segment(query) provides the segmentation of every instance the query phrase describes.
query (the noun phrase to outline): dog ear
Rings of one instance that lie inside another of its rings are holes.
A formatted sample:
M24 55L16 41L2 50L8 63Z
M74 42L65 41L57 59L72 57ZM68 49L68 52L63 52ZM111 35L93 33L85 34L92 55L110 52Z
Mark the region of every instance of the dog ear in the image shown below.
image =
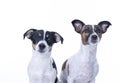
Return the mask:
M106 29L112 24L108 21L102 21L97 24L102 28L102 33L104 33L108 30Z
M26 36L29 40L30 38L31 37L33 32L38 30L34 29L30 29L26 31L23 36L23 38L24 40Z
M71 22L76 32L80 33L83 26L86 25L81 21L76 19Z
M63 37L56 32L54 32L55 43L59 42L60 40L61 42L62 45L63 43L63 39L64 41Z

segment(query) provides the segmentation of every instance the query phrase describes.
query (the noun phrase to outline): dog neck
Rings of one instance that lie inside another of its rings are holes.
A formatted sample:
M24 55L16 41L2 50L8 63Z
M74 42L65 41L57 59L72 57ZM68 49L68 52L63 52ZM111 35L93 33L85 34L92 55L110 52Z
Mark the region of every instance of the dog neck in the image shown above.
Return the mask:
M96 57L97 45L85 45L81 44L81 48L80 48L78 56L81 56L79 57L83 58L83 60L93 61L96 60Z
M94 53L96 54L97 49L97 45L84 45L82 44L80 49L82 49L80 50L84 53L92 54L91 53L95 54Z
M29 68L30 67L34 68L32 69L36 68L37 69L36 72L38 70L39 72L39 67L41 71L45 71L47 69L45 68L50 68L51 66L50 67L51 59L50 53L41 53L37 51L33 50L33 54L31 60Z

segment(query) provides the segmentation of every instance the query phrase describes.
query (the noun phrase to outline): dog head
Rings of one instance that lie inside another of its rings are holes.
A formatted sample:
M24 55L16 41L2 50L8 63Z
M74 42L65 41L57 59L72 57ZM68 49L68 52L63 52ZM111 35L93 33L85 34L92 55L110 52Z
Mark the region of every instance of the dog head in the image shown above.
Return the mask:
M60 40L62 44L63 43L63 39L62 36L60 36L57 32L53 32L41 30L33 29L29 29L29 30L25 32L23 36L24 36L24 39L26 37L32 41L32 45L34 50L40 53L46 53L51 51L53 44L59 42Z
M108 21L102 21L100 22L96 25L85 25L85 23L79 20L74 20L73 19L72 24L76 32L81 34L82 39L82 43L85 45L94 45L98 44L98 43L100 40L102 36L102 34L106 32L108 27L112 24Z

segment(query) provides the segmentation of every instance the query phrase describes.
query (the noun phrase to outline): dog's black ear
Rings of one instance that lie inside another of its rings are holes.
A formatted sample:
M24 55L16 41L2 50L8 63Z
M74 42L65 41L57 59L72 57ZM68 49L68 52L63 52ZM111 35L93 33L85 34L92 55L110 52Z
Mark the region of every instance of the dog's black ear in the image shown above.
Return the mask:
M26 36L29 40L30 38L31 37L33 32L38 30L34 29L30 29L26 31L23 36L23 38L24 40Z
M76 19L71 22L76 32L80 33L83 26L86 25L81 21Z
M62 36L56 32L54 32L54 36L55 40L56 43L60 41L61 41L61 44L63 44L63 40L64 40Z
M108 30L106 29L112 24L108 21L102 21L97 24L102 28L102 33L104 33Z

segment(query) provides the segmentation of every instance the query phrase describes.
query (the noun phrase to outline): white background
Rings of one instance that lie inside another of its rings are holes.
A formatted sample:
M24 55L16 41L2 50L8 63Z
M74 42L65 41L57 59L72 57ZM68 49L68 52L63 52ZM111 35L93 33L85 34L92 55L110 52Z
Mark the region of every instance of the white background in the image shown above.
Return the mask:
M46 29L51 31L55 31L59 33L64 37L64 42L62 46L60 43L54 45L52 51L52 56L55 60L58 68L58 72L60 73L62 63L63 63L65 59L71 56L75 53L77 52L80 47L80 35L75 32L71 24L71 21L75 19L79 19L83 21L84 23L89 24L96 24L102 20L106 20L111 21L112 25L103 36L101 41L98 46L97 56L100 67L100 69L98 75L96 79L96 83L120 83L120 33L120 19L120 4L119 0L0 0L0 83L29 83L27 73L27 66L31 58L32 54L32 52L31 41L27 39L23 40L23 36L24 32L31 28L42 29Z

